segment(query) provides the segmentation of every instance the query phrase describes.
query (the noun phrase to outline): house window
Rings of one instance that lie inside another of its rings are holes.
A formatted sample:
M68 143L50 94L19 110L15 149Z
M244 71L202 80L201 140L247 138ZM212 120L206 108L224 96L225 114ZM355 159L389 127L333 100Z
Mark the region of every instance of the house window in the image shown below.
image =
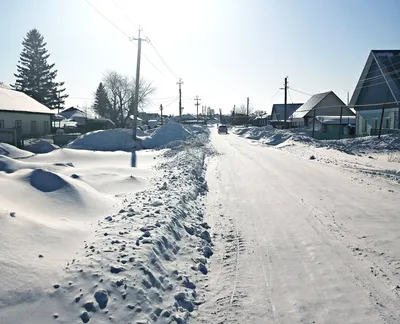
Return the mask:
M21 128L22 126L22 121L20 120L16 120L15 123L15 127L17 128Z
M49 122L48 121L44 121L44 134L48 134L49 132Z
M368 124L367 120L365 118L363 121L363 132L367 132Z
M31 121L31 134L36 134L37 132L36 121Z
M4 129L4 120L0 120L0 129Z
M390 128L390 118L386 118L385 121L385 128L388 129Z

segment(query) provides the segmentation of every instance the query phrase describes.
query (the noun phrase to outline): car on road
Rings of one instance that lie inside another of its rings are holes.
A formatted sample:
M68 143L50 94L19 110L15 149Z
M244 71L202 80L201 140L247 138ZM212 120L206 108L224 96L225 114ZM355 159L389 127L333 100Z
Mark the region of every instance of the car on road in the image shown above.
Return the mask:
M219 125L218 128L218 132L219 134L222 133L228 134L228 129L226 125Z

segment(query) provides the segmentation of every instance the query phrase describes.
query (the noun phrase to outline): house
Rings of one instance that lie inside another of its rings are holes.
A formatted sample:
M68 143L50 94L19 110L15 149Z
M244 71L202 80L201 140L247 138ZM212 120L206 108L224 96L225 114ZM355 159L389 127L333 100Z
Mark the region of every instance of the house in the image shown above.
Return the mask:
M157 120L157 121L161 120L161 117L159 113L155 113L139 112L138 114L138 118L139 116L143 122L143 124L147 124L149 120Z
M312 121L314 116L336 116L340 117L341 113L345 117L350 116L354 116L354 112L349 108L346 105L332 90L328 92L320 93L314 95L305 103L299 107L297 109L290 117L292 122L292 126L299 127L312 127Z
M23 138L27 138L33 136L39 136L49 134L51 133L51 125L52 117L54 114L50 109L22 92L16 91L4 86L0 86L0 142L8 142L18 146L20 146Z
M77 122L77 123L82 125L85 124L85 119L86 121L87 117L85 113L79 109L74 107L71 107L66 109L59 113L66 119L68 119Z
M259 115L253 118L250 122L253 126L263 126L270 125L271 123L271 115L265 113L260 115Z
M271 123L284 122L285 120L285 105L283 104L273 104L271 114ZM295 103L289 104L290 103L286 104L286 121L289 121L289 117L303 104L301 103Z
M383 116L381 133L384 134L398 131L400 127L400 116L399 112L400 102L400 50L372 50L369 55L354 92L351 99L349 106L354 108L356 112L356 134L359 136L374 135L378 134L381 126L381 118L383 109Z

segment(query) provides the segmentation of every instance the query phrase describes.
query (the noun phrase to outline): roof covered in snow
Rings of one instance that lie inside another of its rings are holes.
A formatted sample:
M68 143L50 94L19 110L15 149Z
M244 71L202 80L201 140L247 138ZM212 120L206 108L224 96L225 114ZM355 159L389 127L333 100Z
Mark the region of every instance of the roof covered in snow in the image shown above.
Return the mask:
M301 106L293 113L292 118L296 119L297 118L303 118L312 110L323 100L327 97L332 96L336 97L339 102L341 102L341 104L345 105L336 94L332 91L327 91L329 92L319 93L314 95L305 103Z
M54 112L45 106L22 92L21 92L3 87L0 87L0 111L6 111L24 113L52 114L54 114Z
M284 120L285 110L285 105L283 104L273 104L272 109L271 115L271 119L274 121ZM286 119L290 119L289 118L293 113L297 109L303 104L301 103L293 103L291 104L287 104Z

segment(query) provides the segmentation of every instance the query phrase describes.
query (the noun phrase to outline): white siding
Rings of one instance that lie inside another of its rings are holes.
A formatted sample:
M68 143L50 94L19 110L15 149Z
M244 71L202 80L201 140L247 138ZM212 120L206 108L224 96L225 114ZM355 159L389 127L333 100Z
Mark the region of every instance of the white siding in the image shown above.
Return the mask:
M340 112L341 108L338 106L343 106L343 102L339 99L332 93L331 93L325 97L321 102L316 105L317 110L316 113L317 116L340 116ZM349 108L345 107L344 109L343 107L343 112L342 116L354 116L354 114ZM310 111L307 115L307 116L312 117L313 115L313 111ZM323 108L325 107L333 107L331 108ZM318 109L318 108L322 108L323 109Z
M28 135L32 134L32 121L36 121L36 134L41 135L45 134L45 122L49 123L48 124L48 128L47 132L50 133L51 129L51 116L49 115L43 114L11 112L0 111L0 120L4 120L4 128L14 128L17 120L21 120L22 130L22 135Z

